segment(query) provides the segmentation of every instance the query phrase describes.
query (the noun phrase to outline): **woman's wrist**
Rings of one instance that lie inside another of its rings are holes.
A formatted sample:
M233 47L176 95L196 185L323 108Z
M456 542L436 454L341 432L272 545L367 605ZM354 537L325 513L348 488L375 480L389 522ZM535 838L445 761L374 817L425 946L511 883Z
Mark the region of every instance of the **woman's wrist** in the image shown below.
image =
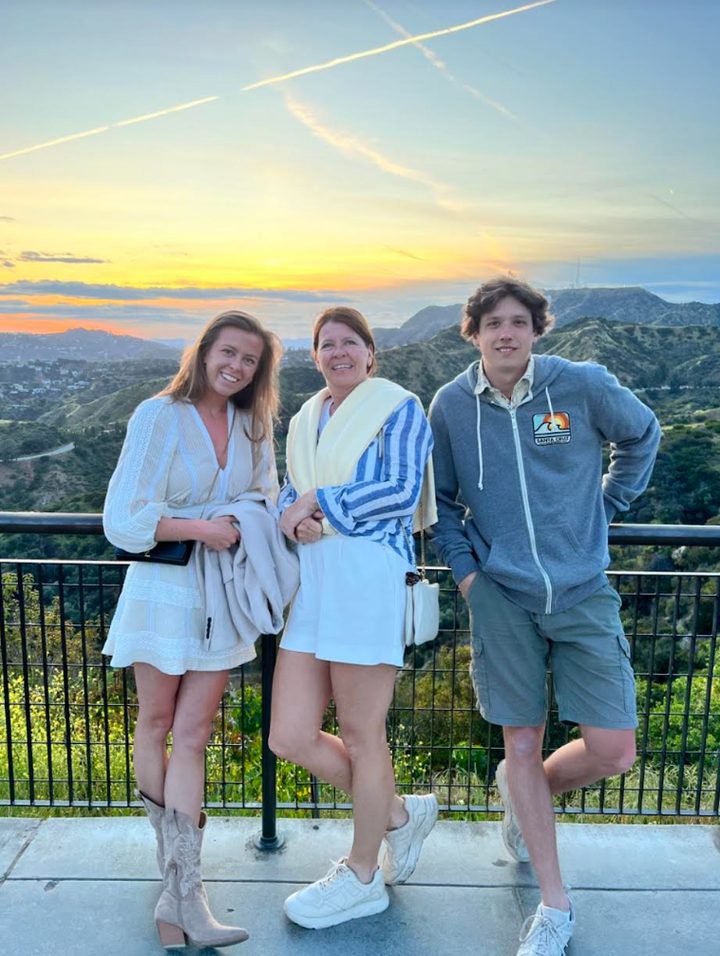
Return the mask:
M203 519L182 519L182 526L179 532L181 535L178 540L192 540L202 542L204 538L204 532L207 525L207 521Z
M309 491L299 500L298 504L302 505L302 510L306 517L312 516L319 508L316 491L314 490Z

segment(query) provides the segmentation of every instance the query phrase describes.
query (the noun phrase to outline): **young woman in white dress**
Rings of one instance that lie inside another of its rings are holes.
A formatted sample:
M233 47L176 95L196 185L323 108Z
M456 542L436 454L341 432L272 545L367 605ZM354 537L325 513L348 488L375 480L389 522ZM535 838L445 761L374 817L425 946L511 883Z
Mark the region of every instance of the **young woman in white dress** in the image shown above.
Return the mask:
M413 517L420 500L433 440L423 408L416 396L387 380L371 378L375 367L374 340L366 319L353 308L335 307L320 314L313 328L313 356L328 385L306 403L291 423L287 449L288 478L280 494L281 530L300 545L300 584L281 643L274 680L270 745L276 754L308 768L313 774L353 796L354 836L351 851L320 880L286 899L285 914L301 926L318 929L383 911L390 901L384 885L404 882L414 870L424 840L438 817L435 795L398 797L387 742L386 721L398 667L403 666L406 572L414 570ZM342 737L321 731L323 717L331 697L335 700ZM426 490L428 525L435 520ZM383 867L378 868L378 852L384 839Z
M274 499L278 491L272 444L272 425L278 409L277 367L281 351L280 341L254 318L237 310L220 314L207 325L197 342L186 350L178 374L166 389L140 405L131 418L121 455L109 485L104 512L105 534L113 544L133 553L146 552L158 542L189 540L219 552L240 540L231 516L204 518L203 514L253 489ZM207 647L204 596L191 559L185 567L143 561L131 562L103 652L112 656L112 667L134 666L139 707L132 754L140 795L155 830L164 888L155 915L163 945L183 945L186 935L197 945L225 946L248 938L244 929L219 925L211 915L199 875L200 847L207 817L201 810L204 786L204 753L230 669L255 657L253 644L213 650ZM172 732L172 750L168 755L168 735Z

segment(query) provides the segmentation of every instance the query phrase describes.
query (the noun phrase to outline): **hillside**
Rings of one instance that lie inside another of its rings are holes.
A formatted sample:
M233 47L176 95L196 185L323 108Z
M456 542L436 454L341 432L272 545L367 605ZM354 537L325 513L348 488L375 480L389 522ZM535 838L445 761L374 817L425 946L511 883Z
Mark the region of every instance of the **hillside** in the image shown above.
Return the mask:
M400 328L378 328L373 331L378 348L389 348L425 340L430 338L442 329L461 322L462 304L456 304L448 306L429 306L424 308L410 318Z
M73 430L95 425L104 426L114 423L125 423L139 403L161 390L168 382L167 376L142 383L132 385L84 404L70 401L41 415L37 422L50 426L61 427Z
M640 287L622 287L618 288L594 288L546 290L558 329L583 317L602 317L619 323L646 324L674 327L695 326L720 326L720 304L690 303L670 303ZM458 303L450 306L430 306L423 309L397 328L374 330L378 346L383 348L409 344L431 338L444 328L454 325L460 321L463 305Z
M26 363L36 361L53 361L59 359L82 359L90 361L116 361L130 359L146 359L179 358L181 350L164 344L127 335L117 335L105 331L76 328L60 333L38 334L14 333L0 333L0 354L3 362L13 362Z
M552 332L540 339L535 348L536 353L552 353L577 361L594 361L611 368L624 384L635 389L657 389L686 386L720 386L720 328L693 326L682 329L642 325L626 325L603 319L583 319ZM458 325L442 330L430 340L378 351L378 373L416 392L427 406L438 388L453 378L478 356L477 349L461 338ZM168 381L167 376L134 383L91 401L81 403L80 396L69 395L38 418L39 424L75 432L84 428L125 422L139 402L160 390ZM281 433L286 430L288 421L305 399L322 385L322 379L306 352L305 361L283 365L280 371L282 406Z
M75 409L134 385L145 385L150 382L166 383L175 375L178 365L177 359L138 358L133 360L118 360L110 362L89 362L85 360L57 359L51 362L35 361L30 364L0 363L0 419L28 422L37 421L45 416L49 422L62 424Z
M665 437L652 486L632 511L633 520L705 522L718 514L720 497L720 328L690 327L681 329L647 325L625 325L603 319L582 319L550 333L538 342L536 352L558 354L574 360L605 363L627 385L639 391L665 425ZM0 510L100 511L107 485L121 447L127 419L139 402L158 391L168 381L166 377L133 383L83 404L70 392L59 394L55 404L34 423L4 422L0 434L9 454L48 449L72 441L76 447L62 455L20 462L0 462ZM463 371L477 356L477 350L460 336L458 325L444 329L430 340L378 352L379 373L417 393L427 407L437 389ZM289 418L323 382L310 359L281 367L282 418L276 431L278 467L284 472L284 446ZM0 552L31 557L54 557L62 552L89 558L107 553L103 539L43 539L30 536L1 536ZM102 364L87 363L89 376Z
M669 302L641 287L621 287L617 288L590 288L555 290L548 290L547 294L551 301L551 307L559 327L573 322L582 317L601 317L624 323L640 323L676 327L697 325L704 326L720 326L720 304L709 304L696 302L684 303Z
M540 339L535 347L535 352L556 354L575 361L593 361L607 366L627 385L633 388L655 388L664 386L709 385L720 386L720 327L689 326L682 329L653 326L621 324L604 319L584 319L559 329Z

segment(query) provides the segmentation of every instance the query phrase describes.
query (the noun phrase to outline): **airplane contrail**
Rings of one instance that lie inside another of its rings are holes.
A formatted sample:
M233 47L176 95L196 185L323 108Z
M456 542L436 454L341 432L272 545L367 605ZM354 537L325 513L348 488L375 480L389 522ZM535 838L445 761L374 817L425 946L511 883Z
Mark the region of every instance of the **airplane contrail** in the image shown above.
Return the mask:
M558 1L556 0L537 0L535 2L495 14L485 16L459 25L409 37L368 50L338 58L319 64L297 70L275 77L250 84L242 88L240 92L245 92L265 86L280 83L304 75L332 68L350 62L384 53L412 44L466 30L482 24L534 9Z
M165 109L142 115L137 117L103 126L79 133L72 134L43 143L0 155L0 160L4 160L79 139L110 131L111 129L125 127L135 123L147 121L165 115L181 111L218 100L220 96L209 96Z
M271 85L275 85L297 77L329 69L361 59L382 54L408 45L421 43L426 40L459 32L496 20L528 11L558 1L556 0L536 0L534 2L447 28L408 37L374 48L334 59L250 84L242 87L240 92L246 92ZM220 96L209 96L162 110L62 137L0 155L0 161L9 159L79 139L95 135L126 126L195 107L219 100Z
M379 16L396 32L407 39L412 39L417 48L434 68L440 71L447 80L458 85L482 102L511 119L519 122L518 117L504 106L488 97L474 87L460 81L451 73L446 64L434 51L413 37L409 31L399 23L393 20L385 11L370 0L363 0L364 4L371 10Z

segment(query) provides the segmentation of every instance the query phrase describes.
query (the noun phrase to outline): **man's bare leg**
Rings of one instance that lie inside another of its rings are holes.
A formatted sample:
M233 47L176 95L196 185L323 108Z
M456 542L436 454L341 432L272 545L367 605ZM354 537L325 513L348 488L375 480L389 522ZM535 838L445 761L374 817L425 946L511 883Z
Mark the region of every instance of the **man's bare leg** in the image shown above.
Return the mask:
M503 727L504 735L508 785L510 790L513 811L517 818L540 886L542 902L545 906L568 912L570 904L561 879L557 849L552 795L542 759L542 748L544 729L543 725L535 727Z

